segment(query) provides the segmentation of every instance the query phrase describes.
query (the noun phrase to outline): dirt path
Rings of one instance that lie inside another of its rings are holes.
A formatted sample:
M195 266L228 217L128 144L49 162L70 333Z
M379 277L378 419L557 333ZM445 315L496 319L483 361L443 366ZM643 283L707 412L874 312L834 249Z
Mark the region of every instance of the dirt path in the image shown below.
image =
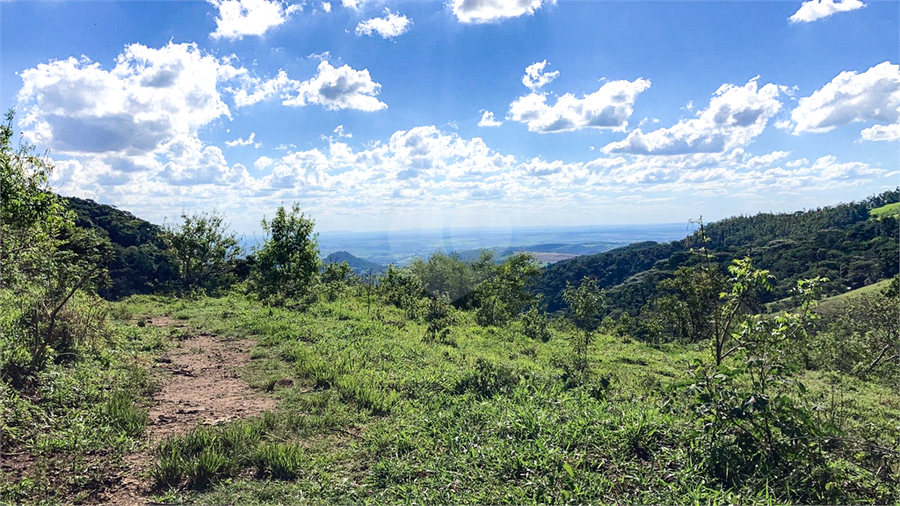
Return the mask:
M250 361L249 350L255 342L245 339L230 339L199 333L180 341L181 347L171 349L157 359L154 368L160 371L163 377L161 389L153 396L148 431L150 443L146 451L126 456L120 486L104 498L103 504L142 505L149 501L151 482L142 476L152 463L152 452L157 442L168 436L187 432L198 424L216 424L254 415L274 409L276 402L273 397L253 390L240 378L239 369ZM184 327L179 321L156 316L148 321L150 325Z

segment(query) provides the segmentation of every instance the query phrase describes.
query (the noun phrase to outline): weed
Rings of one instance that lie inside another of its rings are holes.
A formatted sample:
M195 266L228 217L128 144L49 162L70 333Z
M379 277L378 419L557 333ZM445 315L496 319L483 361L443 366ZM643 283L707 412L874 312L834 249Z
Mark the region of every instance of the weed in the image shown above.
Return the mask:
M128 392L120 390L111 396L104 406L103 413L106 418L109 425L118 429L131 437L136 437L140 435L146 427L149 420L149 416L147 410L135 406L133 398Z

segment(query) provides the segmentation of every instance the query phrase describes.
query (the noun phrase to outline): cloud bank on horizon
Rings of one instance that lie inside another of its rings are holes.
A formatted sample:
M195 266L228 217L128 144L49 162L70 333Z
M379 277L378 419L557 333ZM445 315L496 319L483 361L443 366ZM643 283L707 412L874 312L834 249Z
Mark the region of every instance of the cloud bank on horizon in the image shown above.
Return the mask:
M900 56L886 48L859 49L827 67L800 54L792 64L776 60L702 67L687 77L668 53L679 49L640 44L636 34L609 34L622 44L574 52L563 42L583 38L590 28L548 44L555 23L574 27L588 16L637 9L654 24L660 21L639 6L535 0L454 0L445 4L390 4L382 1L286 2L274 0L209 0L205 33L171 37L165 44L132 39L110 59L93 60L87 52L56 58L65 48L47 47L30 58L3 59L4 74L15 73L22 84L7 99L15 102L23 139L51 152L57 167L52 184L62 193L97 199L155 219L214 206L234 217L239 229L253 230L260 217L282 202L298 201L329 228L380 228L393 221L436 220L454 211L515 218L519 224L596 223L598 215L619 222L642 212L644 222L671 221L672 213L697 214L696 201L713 206L723 215L802 201L816 204L823 195L860 197L896 185L900 126ZM835 25L850 11L872 14L879 6L854 0L808 0L787 19L759 6L760 24L775 32L810 26L810 44L838 32L816 33L816 20L832 16ZM704 47L697 60L739 60L740 40L717 49ZM702 21L706 12L723 7L702 3L668 7ZM3 21L28 13L29 5L6 3ZM544 43L517 44L517 33L545 38ZM84 47L105 55L111 50L88 41ZM817 66L811 79L806 65Z

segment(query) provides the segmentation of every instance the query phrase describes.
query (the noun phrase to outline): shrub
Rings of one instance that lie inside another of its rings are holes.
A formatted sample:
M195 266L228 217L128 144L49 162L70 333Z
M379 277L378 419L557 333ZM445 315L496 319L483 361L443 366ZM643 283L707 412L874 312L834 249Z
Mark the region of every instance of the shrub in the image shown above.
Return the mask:
M473 370L465 374L457 383L455 389L456 393L472 392L480 397L488 398L500 393L509 393L519 384L521 377L519 373L508 366L478 357Z
M310 293L319 271L320 264L317 239L313 232L314 222L302 213L296 202L288 215L283 206L279 207L274 218L270 221L262 220L262 226L267 235L261 247L255 251L255 262L251 280L252 290L263 300L276 304L283 304L292 300L299 303L303 297Z
M181 214L183 222L180 226L168 225L161 237L167 248L166 252L170 257L178 273L179 283L178 289L181 293L204 292L211 292L221 287L226 287L235 281L227 276L230 267L242 253L236 235L229 232L223 216L214 211L211 213Z
M548 327L548 323L545 311L542 307L542 297L540 294L532 305L522 316L523 333L528 337L532 339L538 339L545 342L550 341L551 335Z

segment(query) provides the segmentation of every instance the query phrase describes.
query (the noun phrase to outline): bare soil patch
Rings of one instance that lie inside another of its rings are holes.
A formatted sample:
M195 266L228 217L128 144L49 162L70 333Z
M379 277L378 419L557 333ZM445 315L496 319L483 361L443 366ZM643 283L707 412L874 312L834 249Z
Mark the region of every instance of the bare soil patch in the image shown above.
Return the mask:
M255 344L253 340L224 338L202 333L196 334L190 332L180 345L157 358L153 368L162 374L162 385L151 401L148 430L149 440L148 450L126 456L119 485L101 501L105 504L130 505L146 504L149 500L151 482L142 476L152 464L152 451L160 440L172 435L185 433L199 424L217 424L255 415L274 409L277 401L271 396L252 390L240 377L239 369L250 362L249 349ZM151 325L185 327L184 323L164 317L156 317L149 320Z

